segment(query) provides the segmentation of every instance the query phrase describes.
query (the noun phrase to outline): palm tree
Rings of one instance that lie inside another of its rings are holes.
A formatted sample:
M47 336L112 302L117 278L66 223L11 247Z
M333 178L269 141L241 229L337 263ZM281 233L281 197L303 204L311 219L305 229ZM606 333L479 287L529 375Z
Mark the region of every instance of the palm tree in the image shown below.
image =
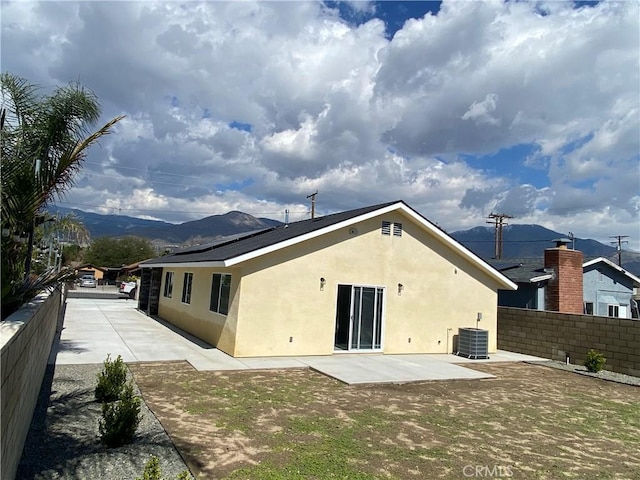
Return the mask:
M2 318L46 287L56 285L58 281L68 276L70 272L55 273L49 272L36 278L30 275L34 229L44 221L44 208L56 198L62 197L67 190L73 186L75 176L81 168L89 147L95 143L103 136L109 134L114 124L124 117L116 117L97 130L92 131L100 116L100 107L95 94L77 83L57 88L51 95L41 95L38 88L24 79L9 73L1 73L0 79L2 110L0 121L1 188L0 192L2 237Z

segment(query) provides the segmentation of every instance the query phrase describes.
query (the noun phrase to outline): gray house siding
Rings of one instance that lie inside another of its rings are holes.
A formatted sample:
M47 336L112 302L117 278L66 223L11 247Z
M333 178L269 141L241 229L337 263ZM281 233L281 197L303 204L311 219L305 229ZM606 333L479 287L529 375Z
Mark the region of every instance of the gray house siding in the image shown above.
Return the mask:
M626 318L631 318L631 300L633 292L633 282L629 277L609 266L603 263L599 263L585 267L583 279L583 297L585 304L590 303L593 305L593 315L602 316L609 316L609 305L617 306L621 317Z

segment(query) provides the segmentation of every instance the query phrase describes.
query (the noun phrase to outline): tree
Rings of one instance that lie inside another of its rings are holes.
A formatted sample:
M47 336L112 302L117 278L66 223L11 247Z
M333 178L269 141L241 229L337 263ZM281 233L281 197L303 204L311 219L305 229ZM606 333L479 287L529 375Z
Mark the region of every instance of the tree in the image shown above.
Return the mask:
M147 240L143 238L130 236L121 238L105 237L101 237L94 240L86 253L84 258L85 262L94 265L104 267L119 267L151 258L156 256L156 252L152 244Z
M9 73L1 73L0 77L1 99L0 131L1 187L0 193L2 238L1 247L1 270L2 314L4 318L43 289L55 286L58 282L72 274L68 271L56 272L49 270L39 275L31 275L31 261L36 228L45 222L44 208L56 198L62 197L67 190L73 186L74 177L80 169L89 147L111 131L112 126L123 117L116 117L97 130L91 131L100 117L100 106L94 94L77 83L55 89L52 94L40 94L39 89L24 79Z

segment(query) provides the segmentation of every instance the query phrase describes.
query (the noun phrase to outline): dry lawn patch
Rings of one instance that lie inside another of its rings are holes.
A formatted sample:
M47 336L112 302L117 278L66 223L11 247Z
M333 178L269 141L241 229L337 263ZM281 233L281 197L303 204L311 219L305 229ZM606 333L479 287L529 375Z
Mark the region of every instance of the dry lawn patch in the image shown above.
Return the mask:
M640 479L640 389L543 367L523 364L476 364L470 368L496 375L497 379L423 382L417 384L349 386L310 370L231 372L197 372L186 362L130 365L146 403L161 421L196 478L265 479L457 479L484 476L520 479Z

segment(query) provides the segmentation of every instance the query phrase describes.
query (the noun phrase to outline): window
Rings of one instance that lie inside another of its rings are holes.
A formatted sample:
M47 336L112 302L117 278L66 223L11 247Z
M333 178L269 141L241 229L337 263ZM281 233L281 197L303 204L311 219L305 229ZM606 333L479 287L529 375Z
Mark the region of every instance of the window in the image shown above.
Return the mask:
M168 298L172 298L173 278L174 272L166 272L165 277L164 294L163 292L164 297Z
M193 277L193 273L184 273L183 289L182 294L182 302L190 305Z
M210 303L210 310L223 315L227 315L229 302L231 281L231 275L225 274L213 274L212 283Z
M393 226L393 235L396 236L402 236L403 226L402 228L402 223L394 223Z
M381 231L382 235L390 235L391 231L391 222L387 221L382 221Z
M614 317L618 318L619 316L619 306L617 305L608 305L608 316L610 317Z
M593 309L594 305L593 302L585 302L585 306L584 313L588 315L593 315Z

